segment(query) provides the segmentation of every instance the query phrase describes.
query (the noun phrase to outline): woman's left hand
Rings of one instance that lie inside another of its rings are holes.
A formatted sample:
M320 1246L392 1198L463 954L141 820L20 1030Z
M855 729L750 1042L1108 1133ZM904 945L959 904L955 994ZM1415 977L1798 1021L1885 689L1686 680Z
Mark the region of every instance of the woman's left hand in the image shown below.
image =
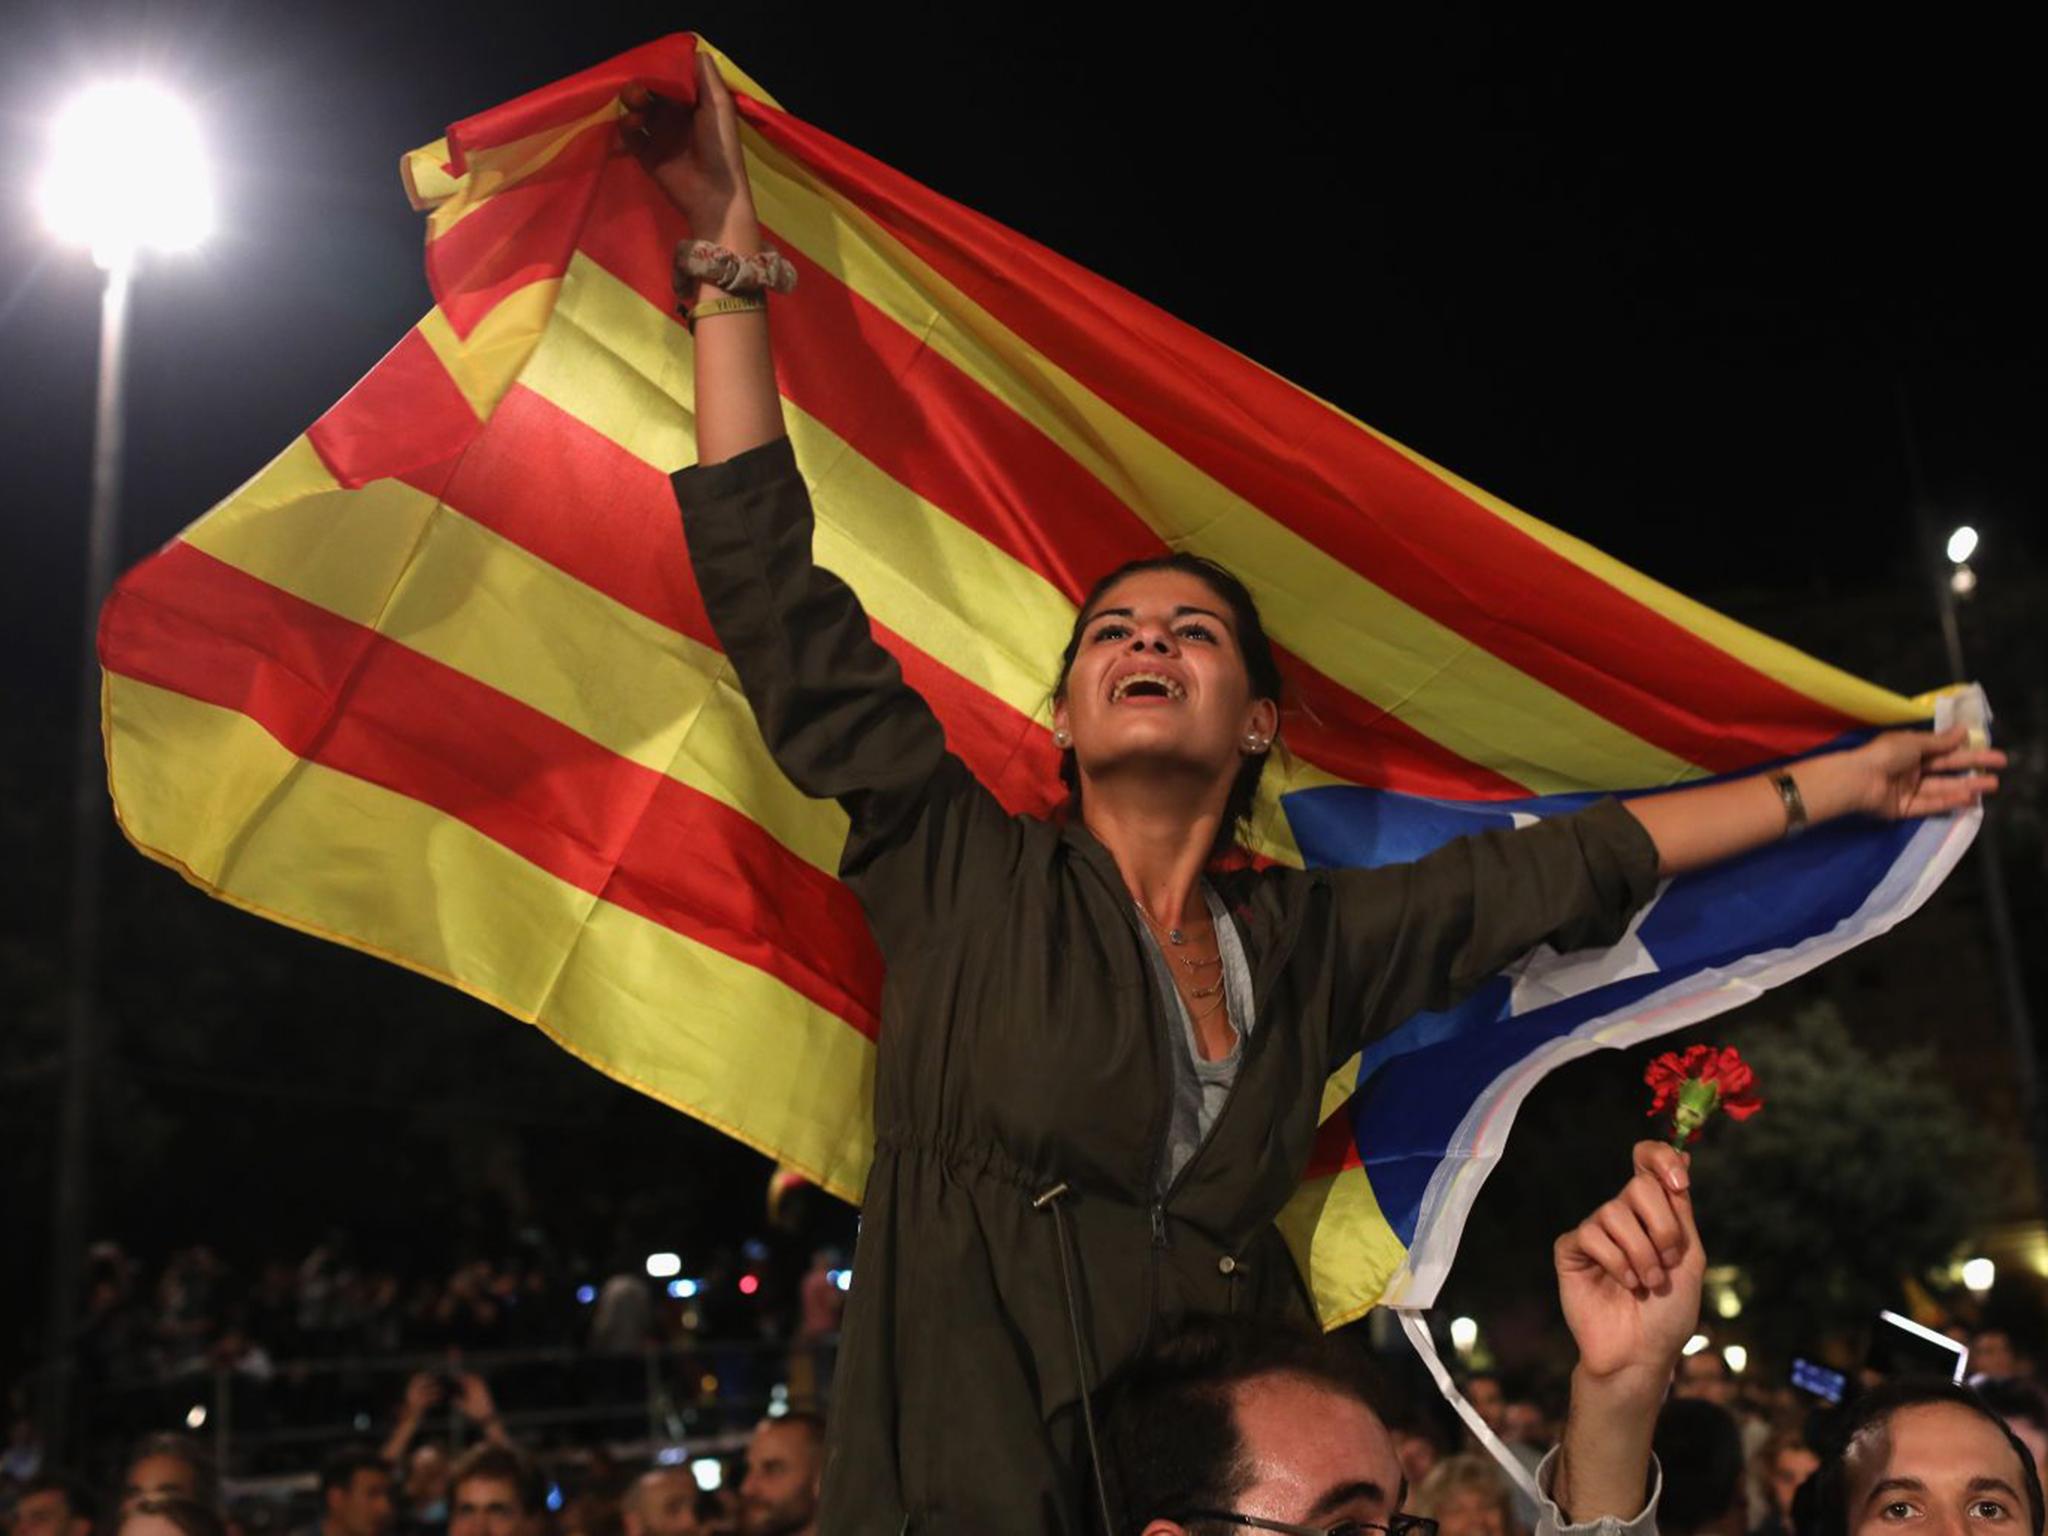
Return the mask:
M1967 747L1967 728L1959 725L1941 733L1901 730L1885 732L1844 754L1845 763L1856 769L1856 809L1887 821L1934 815L1967 807L1999 787L1994 771L2007 765L2007 754L1995 749Z

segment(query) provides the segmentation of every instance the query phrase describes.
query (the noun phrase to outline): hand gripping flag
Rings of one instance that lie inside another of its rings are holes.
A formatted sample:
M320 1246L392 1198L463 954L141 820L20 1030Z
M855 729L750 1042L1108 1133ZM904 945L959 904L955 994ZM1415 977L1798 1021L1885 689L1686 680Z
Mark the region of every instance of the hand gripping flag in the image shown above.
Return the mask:
M675 315L668 270L682 224L621 144L619 93L631 83L691 100L695 39L674 35L461 123L402 161L406 188L425 216L432 309L351 392L256 477L120 582L101 619L106 744L117 815L135 844L224 900L441 978L529 1022L601 1070L727 1131L851 1200L866 1170L881 966L854 899L834 878L843 814L797 795L770 763L696 595L666 475L693 458L690 339ZM1706 610L1478 490L1133 296L794 119L729 64L762 221L802 280L773 306L784 414L818 508L817 558L849 580L962 757L1015 812L1047 812L1059 798L1047 700L1077 600L1093 577L1123 559L1190 547L1243 575L1284 652L1286 742L1254 819L1259 853L1286 862L1369 864L1413 857L1465 830L1541 816L1608 790L1649 790L1789 759L1932 710L1826 667ZM1966 816L1928 824L1836 826L1664 889L1615 950L1567 958L1538 953L1454 1012L1410 1021L1330 1082L1320 1151L1282 1225L1330 1324L1381 1300L1426 1306L1521 1098L1559 1060L1689 1024L1888 926L1926 896L1976 830Z

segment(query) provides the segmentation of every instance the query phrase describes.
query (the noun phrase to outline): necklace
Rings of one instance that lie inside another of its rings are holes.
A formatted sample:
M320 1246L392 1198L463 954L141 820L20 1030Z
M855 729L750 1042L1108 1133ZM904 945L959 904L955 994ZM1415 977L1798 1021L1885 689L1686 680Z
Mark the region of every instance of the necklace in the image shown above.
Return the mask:
M1168 926L1155 917L1141 897L1132 897L1141 913L1155 930L1164 934L1170 944L1176 947L1184 946L1188 941L1185 930L1177 926ZM1208 963L1204 961L1190 961L1183 959L1183 963L1191 966Z

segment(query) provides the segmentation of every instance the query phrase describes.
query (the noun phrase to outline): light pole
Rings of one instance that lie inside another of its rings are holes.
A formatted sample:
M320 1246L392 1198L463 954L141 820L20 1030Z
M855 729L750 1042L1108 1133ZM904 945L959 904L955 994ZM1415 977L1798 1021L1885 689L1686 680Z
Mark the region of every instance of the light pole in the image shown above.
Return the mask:
M160 88L132 81L91 86L69 102L54 123L49 160L37 192L48 231L65 244L87 247L103 276L73 806L71 889L68 914L66 1035L53 1198L43 1426L48 1454L61 1457L69 1439L84 1245L91 1202L90 1137L99 1052L98 965L101 898L100 879L108 818L100 730L96 626L117 562L127 321L131 284L143 249L187 250L201 242L212 224L211 191L197 127L184 107Z

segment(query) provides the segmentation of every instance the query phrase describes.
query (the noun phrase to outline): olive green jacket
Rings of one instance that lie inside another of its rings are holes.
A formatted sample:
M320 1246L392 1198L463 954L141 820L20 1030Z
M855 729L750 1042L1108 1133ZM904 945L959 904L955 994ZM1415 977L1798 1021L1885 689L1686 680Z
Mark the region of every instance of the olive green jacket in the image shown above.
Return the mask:
M1302 1282L1272 1223L1306 1167L1325 1079L1364 1043L1421 1009L1442 1008L1542 941L1562 949L1614 942L1656 883L1656 853L1641 825L1614 801L1524 830L1467 838L1413 864L1372 870L1248 870L1214 876L1251 964L1257 1017L1233 1091L1207 1138L1162 1197L1157 1195L1174 1077L1170 1053L1187 1049L1156 991L1132 901L1111 856L1083 825L1010 816L947 749L940 725L879 645L853 592L813 562L810 502L786 440L674 477L692 562L707 612L779 765L804 793L838 800L851 818L840 874L861 900L887 965L874 1101L875 1142L834 1389L823 1532L1067 1533L1086 1529L1078 1403L1168 1319L1193 1310L1307 1311ZM1034 1198L1062 1183L1074 1250L1074 1301L1089 1358L1077 1364L1054 1216Z

